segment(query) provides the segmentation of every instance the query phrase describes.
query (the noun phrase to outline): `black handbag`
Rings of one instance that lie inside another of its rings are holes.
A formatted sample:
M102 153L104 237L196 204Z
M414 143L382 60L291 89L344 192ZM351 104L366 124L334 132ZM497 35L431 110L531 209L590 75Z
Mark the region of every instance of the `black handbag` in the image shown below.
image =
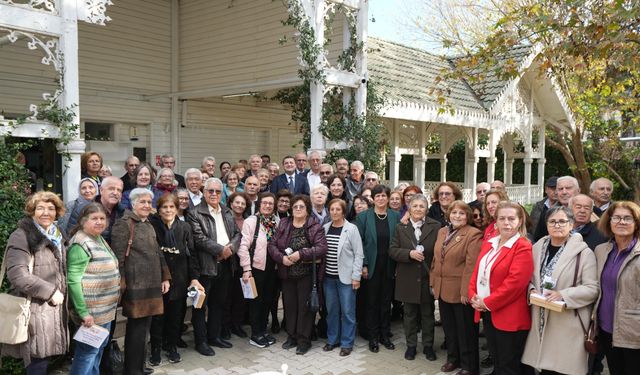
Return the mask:
M124 356L116 340L114 339L109 342L104 349L104 351L101 362L100 371L100 375L120 375L123 373L124 363Z
M316 263L315 253L312 253L312 262L311 266L312 278L313 283L309 301L309 309L313 314L317 313L320 309L318 290L317 286Z

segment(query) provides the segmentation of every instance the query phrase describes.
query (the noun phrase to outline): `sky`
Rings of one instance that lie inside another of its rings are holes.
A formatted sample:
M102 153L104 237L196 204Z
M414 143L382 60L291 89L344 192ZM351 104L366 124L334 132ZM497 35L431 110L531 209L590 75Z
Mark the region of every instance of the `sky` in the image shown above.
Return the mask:
M416 11L421 8L420 3L427 0L369 0L369 23L368 28L369 36L375 37L396 42L410 46L426 49L430 48L426 42L422 40L419 30L410 23L413 17L411 11Z

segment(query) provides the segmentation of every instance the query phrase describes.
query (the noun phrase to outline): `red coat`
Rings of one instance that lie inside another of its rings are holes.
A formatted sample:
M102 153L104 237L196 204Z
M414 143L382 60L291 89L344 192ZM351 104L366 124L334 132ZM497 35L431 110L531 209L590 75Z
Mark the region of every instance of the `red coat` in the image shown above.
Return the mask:
M532 245L526 237L520 237L511 248L503 248L491 268L490 281L491 294L484 299L484 303L491 312L493 325L500 330L507 331L529 330L531 326L530 308L527 302L528 287L533 271ZM477 294L477 280L480 261L492 248L490 241L484 241L469 285L469 297L471 298ZM475 322L480 321L480 312L475 311Z

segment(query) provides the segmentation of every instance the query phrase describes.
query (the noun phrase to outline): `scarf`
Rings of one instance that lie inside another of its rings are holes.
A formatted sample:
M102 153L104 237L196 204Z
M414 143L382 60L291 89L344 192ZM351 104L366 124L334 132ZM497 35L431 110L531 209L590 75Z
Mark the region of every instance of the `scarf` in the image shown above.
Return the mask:
M550 278L560 257L563 252L566 245L567 240L559 249L553 257L547 264L547 260L549 256L549 252L548 249L550 245L550 239L551 238L547 237L544 242L542 248L545 250L541 253L540 266L540 290L542 291L544 286L545 276ZM539 330L541 340L542 338L543 331L546 323L545 314L546 308L540 307L539 311L539 315L540 323L538 328Z
M62 242L62 238L63 240L62 234L55 223L51 224L48 230L46 230L36 222L34 217L33 221L37 229L48 239L56 246L59 255L62 255L62 247L61 249Z
M169 248L177 248L177 242L175 236L175 231L178 224L178 220L174 219L170 226L167 226L162 220L160 225L158 227L160 230L161 238L159 238L161 242L161 246Z
M258 214L258 219L259 223L263 225L265 229L266 236L268 241L271 240L272 236L274 235L276 224L275 216L273 215L266 216L262 214Z

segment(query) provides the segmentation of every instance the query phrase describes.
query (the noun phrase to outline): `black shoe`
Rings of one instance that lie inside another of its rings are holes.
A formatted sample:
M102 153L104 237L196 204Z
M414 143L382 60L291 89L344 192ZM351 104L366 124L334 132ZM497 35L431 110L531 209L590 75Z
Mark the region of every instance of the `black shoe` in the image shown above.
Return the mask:
M224 348L231 348L233 347L232 343L223 339L219 338L216 338L208 340L208 344L215 347Z
M259 348L264 348L268 346L269 346L269 342L267 340L264 336L251 336L250 340L249 341L250 344Z
M322 350L326 352L328 351L332 351L335 348L341 346L338 344L330 344L328 343L323 346Z
M408 346L405 352L404 357L407 360L414 360L416 355L416 347L412 346Z
M167 354L167 357L170 363L177 363L181 362L181 357L179 353L177 352L176 348L173 348L169 350Z
M306 354L309 350L311 346L312 345L306 344L308 345L298 345L296 349L296 355L302 355Z
M196 344L195 348L197 352L204 356L214 356L215 354L214 350L208 345L205 343L200 343Z
M240 325L233 325L230 330L231 330L231 333L241 338L247 338L248 336L247 334Z
M286 350L297 346L297 342L296 340L292 338L288 338L282 345L282 348Z
M152 366L158 366L161 362L161 348L159 347L152 347L151 351L151 355L149 359L149 364Z
M220 337L225 340L229 340L231 337L231 332L229 328L225 326L223 328L222 326L220 333Z
M492 367L494 363L491 355L488 355L487 357L482 360L481 359L480 365L481 367L486 368Z
M281 327L277 319L274 319L271 325L271 331L273 334L277 334L280 332L281 328Z
M154 369L146 367L145 367L143 371L143 374L145 375L149 375L153 373L154 373Z
M435 353L431 347L425 347L423 350L424 355L425 353L425 358L430 361L435 361L437 358Z
M179 338L176 343L176 346L179 348L187 348L188 346L188 344L181 338Z
M395 346L388 337L382 337L379 342L387 349L390 350L394 350L395 348Z
M379 345L377 340L370 340L369 343L369 350L374 353L378 353L379 351Z
M266 339L269 345L271 345L275 344L277 340L276 339L275 337L269 334L265 334L265 335L261 336Z
M188 325L184 323L183 323L181 327L181 333L185 333L188 329Z

